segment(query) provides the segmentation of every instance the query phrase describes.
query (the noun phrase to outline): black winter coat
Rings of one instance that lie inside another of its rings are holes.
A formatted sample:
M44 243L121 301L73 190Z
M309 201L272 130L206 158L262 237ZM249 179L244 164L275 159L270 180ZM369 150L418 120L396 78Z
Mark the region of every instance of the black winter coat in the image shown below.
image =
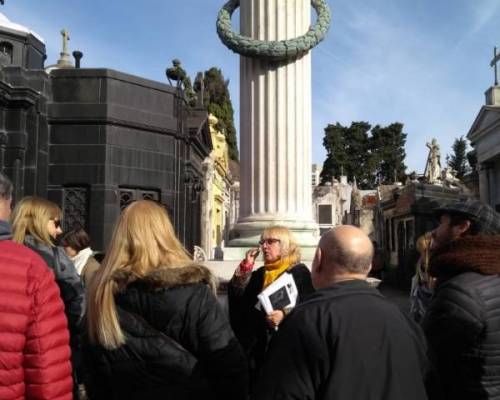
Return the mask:
M265 268L261 267L253 272L249 281L243 289L236 284L235 277L229 282L228 289L229 310L231 325L247 356L251 370L255 371L259 369L263 362L269 341L276 331L268 326L265 312L255 307L258 302L257 295L261 293L264 281ZM298 302L302 301L304 297L314 292L312 284L310 270L303 264L297 264L285 272L292 274L296 284L298 292Z
M218 399L237 400L246 398L248 387L248 375L245 357L212 290L208 285L214 280L209 271L200 265L181 268L160 268L141 279L134 281L128 274L116 275L115 280L120 288L114 299L118 308L120 325L126 336L126 344L115 350L107 350L100 346L85 343L85 354L88 373L87 390L92 400L155 399Z
M362 280L352 280L338 283L328 288L319 290L306 301L292 311L270 343L267 359L262 369L253 398L257 400L285 399L316 400L420 400L427 399L424 382L427 366L425 338L419 327L377 291Z
M491 399L500 400L500 236L492 237L468 236L454 242L433 256L430 263L430 273L439 279L434 296L427 311L423 325L429 344L435 355L438 374L444 394L440 399L472 399L476 400Z

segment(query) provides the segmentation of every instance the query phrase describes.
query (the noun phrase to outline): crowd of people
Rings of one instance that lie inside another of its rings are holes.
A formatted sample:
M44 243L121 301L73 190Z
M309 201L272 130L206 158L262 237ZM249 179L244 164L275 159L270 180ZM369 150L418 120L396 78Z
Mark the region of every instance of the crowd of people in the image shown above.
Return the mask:
M19 200L12 211L12 183L0 172L0 399L223 399L240 400L317 399L500 399L500 215L482 202L471 200L445 205L435 210L438 226L416 242L420 255L410 297L412 304L409 315L387 299L366 279L373 265L379 263L369 237L358 227L343 225L326 232L319 241L310 271L301 261L300 247L287 227L275 226L263 230L258 246L247 251L228 284L228 315L217 300L217 280L207 267L195 262L177 238L165 208L154 202L145 200L133 202L121 213L101 264L95 259L87 233L81 227L62 233L62 209L46 199L29 197ZM297 298L267 311L261 293L285 278L291 279ZM255 268L261 253L264 266Z

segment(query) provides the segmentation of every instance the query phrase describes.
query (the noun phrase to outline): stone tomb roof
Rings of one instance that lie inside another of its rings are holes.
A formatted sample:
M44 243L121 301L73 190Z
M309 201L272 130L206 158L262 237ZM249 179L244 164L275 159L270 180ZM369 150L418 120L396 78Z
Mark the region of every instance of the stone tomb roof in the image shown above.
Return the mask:
M8 29L9 30L14 31L23 35L28 35L30 34L37 38L39 41L45 44L45 42L43 38L35 32L24 26L13 22L8 19L3 13L0 13L0 30L4 29Z

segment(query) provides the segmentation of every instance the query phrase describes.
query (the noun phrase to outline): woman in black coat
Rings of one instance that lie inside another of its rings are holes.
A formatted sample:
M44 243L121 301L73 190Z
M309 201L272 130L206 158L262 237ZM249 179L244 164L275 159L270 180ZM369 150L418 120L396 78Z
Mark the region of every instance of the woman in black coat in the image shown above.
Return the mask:
M248 376L245 357L214 294L215 287L213 275L203 266L193 265L186 251L176 237L168 216L160 205L150 201L137 201L128 206L120 217L105 259L90 284L88 300L88 338L85 342L85 354L88 372L87 391L91 399L215 399L242 400L246 398Z
M257 296L267 287L283 274L287 273L292 275L298 290L298 302L308 295L314 292L309 269L300 262L300 250L289 229L285 227L275 226L264 230L259 243L264 259L264 266L254 271L255 260L260 252L257 248L247 251L245 258L238 267L228 286L228 295L231 326L244 349L248 359L252 380L254 379L264 359L268 344L273 334L291 309L279 309L267 314L258 304Z

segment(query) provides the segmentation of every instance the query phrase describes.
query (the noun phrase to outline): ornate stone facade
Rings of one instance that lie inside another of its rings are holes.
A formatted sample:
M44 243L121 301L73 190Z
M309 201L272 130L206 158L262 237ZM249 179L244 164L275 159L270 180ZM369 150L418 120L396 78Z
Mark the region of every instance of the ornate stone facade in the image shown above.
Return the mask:
M477 155L477 167L479 175L479 183L480 199L500 212L500 86L497 85L490 88L486 93L486 104L482 107L471 128L467 136L475 150Z
M228 146L224 134L216 128L218 120L215 116L210 115L208 120L213 149L208 157L203 161L204 175L204 183L205 189L203 194L202 209L202 248L210 259L220 259L226 242L231 224L232 200L233 198L232 193L233 179L229 167Z
M312 196L313 210L313 215L319 227L321 234L334 227L346 223L346 219L351 209L352 187L347 181L347 176L342 176L339 181L335 180L331 183L324 185L314 187Z

